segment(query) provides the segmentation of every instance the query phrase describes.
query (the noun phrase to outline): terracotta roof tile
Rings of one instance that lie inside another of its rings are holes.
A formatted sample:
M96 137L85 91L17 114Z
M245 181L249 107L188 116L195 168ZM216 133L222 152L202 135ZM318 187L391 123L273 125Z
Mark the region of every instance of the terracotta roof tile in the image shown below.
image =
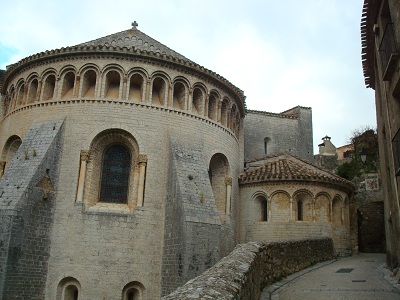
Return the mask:
M310 181L325 182L343 186L353 191L354 187L353 184L339 176L324 170L306 161L289 154L283 154L281 155L271 156L255 161L249 162L249 168L244 172L239 175L239 182L242 184L267 181Z

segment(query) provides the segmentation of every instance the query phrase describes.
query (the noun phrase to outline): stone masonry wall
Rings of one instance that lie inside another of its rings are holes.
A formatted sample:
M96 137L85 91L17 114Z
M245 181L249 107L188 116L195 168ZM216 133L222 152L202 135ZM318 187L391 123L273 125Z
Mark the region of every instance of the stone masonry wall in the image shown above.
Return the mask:
M218 211L207 170L207 164L205 164L200 144L193 143L188 145L174 138L171 141L171 149L172 153L166 209L162 279L162 295L167 294L190 279L194 278L213 265L225 254L229 253L234 248L234 224L224 223L230 216L223 216L222 221ZM225 188L225 182L222 187Z
M169 295L162 298L164 300L197 299L246 299L250 300L259 299L260 292L264 287L273 283L291 274L299 271L316 263L332 258L333 254L333 244L331 239L325 238L326 239L302 240L287 242L263 243L257 243L251 242L237 246L232 253L222 259L213 267L207 270L201 275L190 281Z
M285 152L289 152L313 163L313 151L312 124L311 109L299 107L296 110L297 118L282 117L278 114L259 113L249 112L244 120L244 155L246 160L257 159L266 156L264 146L264 139L268 137L267 155L272 155Z
M50 235L52 227L58 172L57 163L61 147L62 121L47 122L40 126L35 126L29 131L6 172L0 182L0 251L1 255L0 286L0 299L44 299L46 277L50 252Z

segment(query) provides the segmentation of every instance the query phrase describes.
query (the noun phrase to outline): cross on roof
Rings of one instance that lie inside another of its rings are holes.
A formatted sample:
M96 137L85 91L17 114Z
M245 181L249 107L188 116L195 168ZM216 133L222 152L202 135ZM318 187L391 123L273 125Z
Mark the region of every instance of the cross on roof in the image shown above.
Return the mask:
M137 29L138 24L135 20L131 25L132 25L132 29Z

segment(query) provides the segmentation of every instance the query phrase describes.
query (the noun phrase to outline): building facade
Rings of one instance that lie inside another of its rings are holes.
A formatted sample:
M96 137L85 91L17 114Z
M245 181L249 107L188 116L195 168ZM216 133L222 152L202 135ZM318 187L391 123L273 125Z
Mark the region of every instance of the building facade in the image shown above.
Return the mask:
M400 46L400 2L393 0L365 0L361 25L363 67L366 86L375 90L375 95L377 122L381 174L384 196L387 263L390 268L399 268L400 256L400 211L399 207L400 161L400 74L399 70Z
M266 137L276 142L273 133L260 133L261 152L251 152L252 144L245 142L254 124L244 122L246 111L244 93L221 76L195 63L141 32L133 23L134 28L78 45L44 52L26 58L8 67L0 81L2 112L0 127L1 170L0 192L1 252L0 293L4 299L20 297L34 299L157 299L201 273L231 251L237 243L248 239L240 236L242 220L239 176L243 172L245 152L250 160L261 154ZM299 107L283 113L290 116L298 140L288 137L284 146L305 159L312 156L312 133L311 110ZM350 188L340 195L344 205L351 194ZM264 116L266 125L277 116ZM323 219L330 227L334 226L330 219ZM306 143L298 142L302 133ZM248 116L260 114L248 111Z

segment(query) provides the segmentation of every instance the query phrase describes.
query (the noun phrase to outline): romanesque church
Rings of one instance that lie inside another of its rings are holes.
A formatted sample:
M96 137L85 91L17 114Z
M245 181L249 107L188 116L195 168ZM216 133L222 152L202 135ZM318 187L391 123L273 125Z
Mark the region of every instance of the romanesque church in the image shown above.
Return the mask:
M267 112L269 99L265 99L265 111L255 111L246 107L244 92L223 77L176 52L137 29L136 22L130 29L77 45L42 52L25 58L0 71L1 112L0 117L0 267L0 299L158 299L200 274L230 252L237 244L249 241L287 240L314 237L332 237L336 254L349 254L352 250L349 208L354 188L351 183L312 164L313 152L311 108L298 106L279 113Z

